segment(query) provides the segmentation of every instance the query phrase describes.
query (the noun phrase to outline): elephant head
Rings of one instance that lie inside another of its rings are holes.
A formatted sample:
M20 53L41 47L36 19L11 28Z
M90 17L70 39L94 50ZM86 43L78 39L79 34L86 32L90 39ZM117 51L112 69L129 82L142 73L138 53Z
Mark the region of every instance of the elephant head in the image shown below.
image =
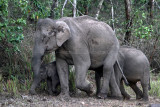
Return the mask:
M41 80L43 80L47 78L48 77L53 78L51 77L55 77L53 79L55 78L56 80L58 76L56 66L56 61L55 61L53 62L52 62L48 64L43 65L43 63L40 68L40 69L39 73L40 71L40 76Z
M40 81L40 74L39 72L41 64L41 61L45 53L54 51L56 50L63 45L63 43L67 41L70 37L70 29L69 27L64 21L54 20L47 18L45 19L39 19L38 23L37 24L35 35L35 39L33 51L32 64L32 70L34 74L34 78L30 91L31 94L35 94L35 89L39 83Z

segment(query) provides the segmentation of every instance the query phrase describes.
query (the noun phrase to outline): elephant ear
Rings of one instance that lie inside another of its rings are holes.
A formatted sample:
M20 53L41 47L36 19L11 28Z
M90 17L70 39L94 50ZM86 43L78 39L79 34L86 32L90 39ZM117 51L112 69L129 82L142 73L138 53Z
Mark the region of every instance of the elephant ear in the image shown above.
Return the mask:
M70 30L69 26L65 23L66 22L61 21L57 21L56 23L58 32L57 31L56 38L57 46L59 46L60 47L64 42L70 38L70 33L71 35Z

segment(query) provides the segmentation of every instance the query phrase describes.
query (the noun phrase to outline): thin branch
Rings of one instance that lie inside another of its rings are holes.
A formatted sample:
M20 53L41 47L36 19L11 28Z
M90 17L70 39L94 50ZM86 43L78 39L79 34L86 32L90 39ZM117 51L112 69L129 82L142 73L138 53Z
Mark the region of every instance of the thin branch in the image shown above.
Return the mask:
M148 72L152 72L158 69L156 68L153 69Z
M49 17L52 18L54 18L54 10L56 6L57 0L53 0L53 3L51 8L51 12Z
M158 8L159 10L160 8L160 7L157 2L156 0L154 1Z
M96 19L98 19L99 14L103 3L104 1L105 0L101 0L99 3L97 10L97 12L95 18Z
M114 19L114 10L112 0L110 0L112 6L111 10L112 20L112 28L115 33Z
M130 28L132 27L131 13L131 0L124 0L125 4L125 8L126 18L127 25L126 23L126 31L127 29L124 39L123 43L124 42L126 44L130 42L131 32ZM129 23L128 24L128 22L129 22Z
M76 10L77 0L74 0L74 8L73 13L73 17L76 17Z
M65 13L63 13L65 6L66 5L68 0L65 0L64 4L63 4L61 16L63 17L63 14Z
M81 12L75 7L77 11L78 12L82 15L85 15ZM71 1L71 0L68 1L72 4L73 8L74 6L74 5Z

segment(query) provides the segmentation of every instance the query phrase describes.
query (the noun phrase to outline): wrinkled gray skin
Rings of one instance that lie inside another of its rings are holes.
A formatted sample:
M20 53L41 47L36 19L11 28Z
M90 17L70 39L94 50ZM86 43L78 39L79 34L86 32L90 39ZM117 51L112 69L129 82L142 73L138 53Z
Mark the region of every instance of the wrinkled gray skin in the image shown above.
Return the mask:
M149 62L147 58L144 54L144 53L137 49L125 46L121 47L120 47L119 53L118 55L118 59L120 66L122 69L129 83L129 86L133 89L136 94L136 99L141 99L141 98L146 101L148 100L148 89L150 89L150 71L149 73L150 66ZM117 83L120 88L122 94L125 99L130 99L130 95L125 91L122 80L123 80L122 75L119 68L117 62L114 66L115 72L115 76ZM97 88L97 93L99 93L100 85L100 79L103 75L103 73L101 72L96 72L95 76ZM139 80L140 81L142 86L143 92L138 88L136 84ZM112 91L112 86L111 88L111 93Z
M75 18L69 17L65 17L57 20L53 20L48 18L44 19L41 19L38 21L35 36L35 40L33 52L32 63L32 69L34 73L34 79L30 91L31 94L35 94L35 88L40 80L39 78L40 74L39 70L43 56L48 52L55 51L56 55L56 64L57 70L59 77L61 86L61 90L60 97L67 100L69 97L68 74L68 65L75 65L76 87L83 91L84 91L88 94L91 94L93 92L92 87L88 80L87 81L86 76L88 69L95 69L103 65L103 84L99 94L98 95L99 98L107 98L107 93L109 86L110 76L113 80L113 85L115 90L115 95L119 97L122 95L117 84L114 76L111 75L112 72L114 72L113 66L117 58L119 47L119 43L111 27L105 23L88 16L81 16Z
M56 89L57 89L58 85L60 85L59 77L57 72L56 65L56 61L53 62L45 65L41 65L40 70L40 80L44 80L47 79L48 94L49 93L51 95L57 95L58 93Z

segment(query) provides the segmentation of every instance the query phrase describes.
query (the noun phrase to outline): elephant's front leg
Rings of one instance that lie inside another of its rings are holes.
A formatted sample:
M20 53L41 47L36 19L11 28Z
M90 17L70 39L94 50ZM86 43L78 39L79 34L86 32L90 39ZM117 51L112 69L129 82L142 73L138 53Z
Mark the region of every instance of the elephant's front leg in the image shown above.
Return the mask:
M87 77L87 72L90 66L91 62L90 63L90 58L89 54L85 53L86 54L73 55L73 59L75 67L76 81L76 87L81 90L84 91L89 95L93 93L92 87L89 81L88 82L86 75Z
M65 99L63 100L69 100L70 99L69 92L69 86L68 83L69 85L68 78L69 74L68 76L69 71L68 73L69 68L68 70L68 65L66 61L58 57L56 57L56 63L57 71L59 76L61 88L61 92L59 96L61 100Z
M52 88L52 83L51 79L47 78L47 86L49 95L53 95Z

